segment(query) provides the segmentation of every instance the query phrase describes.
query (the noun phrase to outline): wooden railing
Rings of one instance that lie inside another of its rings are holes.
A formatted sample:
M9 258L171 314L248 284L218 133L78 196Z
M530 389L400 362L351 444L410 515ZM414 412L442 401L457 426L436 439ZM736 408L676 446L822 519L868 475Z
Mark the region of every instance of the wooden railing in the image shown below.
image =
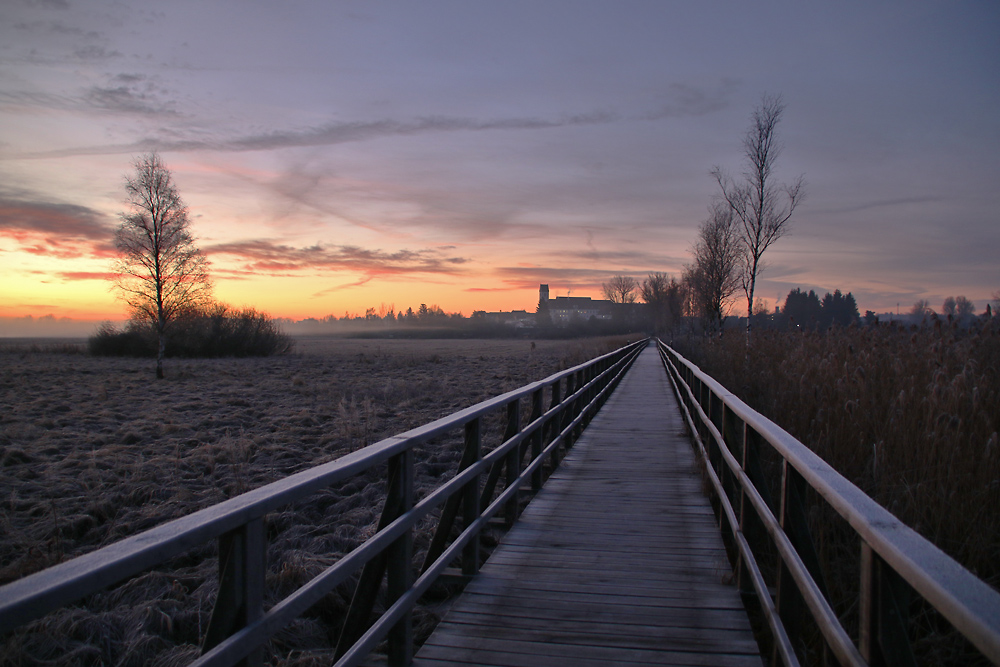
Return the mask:
M339 458L19 580L0 588L0 633L4 633L217 538L219 545L219 592L205 636L202 655L193 665L261 664L263 644L336 587L361 572L337 648L337 665L357 665L386 636L390 665L408 665L413 649L411 613L417 601L455 561L461 560L461 575L475 575L481 563L481 533L492 517L502 511L508 525L516 519L523 485L537 491L543 483L544 463L554 467L612 391L647 342L639 342ZM264 610L264 583L267 564L266 514L368 470L377 470L386 463L387 495L376 534L270 609ZM464 435L464 451L457 473L414 502L414 448L456 430ZM413 567L413 527L439 510L436 529L421 568ZM484 420L499 415L504 427L500 445L483 454ZM387 596L384 612L373 624L369 621L384 578ZM451 538L458 516L462 532ZM523 408L531 410L527 419L522 419Z
M910 642L910 610L914 592L982 653L979 660L1000 664L1000 594L905 525L778 426L756 412L668 346L659 341L660 355L673 383L712 487L720 521L738 560L737 579L745 600L755 600L771 638L774 664L797 665L802 661L848 665L912 665L917 663ZM857 595L849 615L856 617L849 630L835 611L829 593L831 574L821 561L811 530L823 506L840 519L859 547L854 556ZM812 618L822 647L808 646L802 635L803 617Z

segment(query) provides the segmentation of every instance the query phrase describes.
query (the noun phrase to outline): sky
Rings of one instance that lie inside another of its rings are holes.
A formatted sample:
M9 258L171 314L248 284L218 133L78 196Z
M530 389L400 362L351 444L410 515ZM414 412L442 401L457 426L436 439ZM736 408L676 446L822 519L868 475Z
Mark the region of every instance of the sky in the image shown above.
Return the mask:
M709 173L715 165L739 176L742 137L763 94L780 95L786 106L778 131L783 148L774 177L782 183L804 176L808 193L790 222L790 233L767 251L757 294L774 306L793 288L852 292L862 311L907 311L920 298L937 308L949 295L966 295L981 313L1000 283L1000 6L995 1L844 3L539 0L492 2L195 1L7 0L0 6L0 335L12 335L15 323L120 320L126 315L108 280L119 214L126 211L123 181L137 155L158 150L190 212L192 232L211 262L217 300L293 319L435 304L449 312L535 309L540 282L554 295L600 296L600 285L613 275L681 274L718 186Z

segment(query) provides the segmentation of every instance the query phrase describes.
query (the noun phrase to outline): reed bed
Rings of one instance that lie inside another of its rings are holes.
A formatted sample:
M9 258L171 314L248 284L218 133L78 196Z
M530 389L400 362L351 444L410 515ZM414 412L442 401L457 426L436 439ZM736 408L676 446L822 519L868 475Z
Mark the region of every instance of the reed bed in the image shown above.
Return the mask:
M304 337L291 355L258 359L175 360L166 364L167 378L157 382L147 359L94 357L45 345L20 344L0 346L0 583L8 582L268 483L544 377L620 346L624 339L531 342L522 340L465 341L344 340ZM0 665L178 665L195 659L217 591L217 545L206 544L163 566L34 622L2 639ZM266 605L291 592L354 548L375 531L384 498L384 475L374 470L266 517L269 540ZM347 584L324 599L267 645L269 665L328 664L353 589ZM460 435L425 446L417 452L418 494L455 472L461 453ZM437 619L432 604L417 609L418 636L427 636ZM429 524L415 536L416 561L421 558L429 540Z
M993 587L1000 587L1000 321L994 318L964 330L939 320L925 327L880 326L837 328L824 332L756 331L748 353L744 335L734 332L721 338L677 340L674 347L724 386L801 441L880 504ZM858 545L829 509L815 505L811 523L835 602L849 626L855 625ZM972 654L954 642L937 641L949 633L939 618L914 602L914 639L923 664L966 664Z

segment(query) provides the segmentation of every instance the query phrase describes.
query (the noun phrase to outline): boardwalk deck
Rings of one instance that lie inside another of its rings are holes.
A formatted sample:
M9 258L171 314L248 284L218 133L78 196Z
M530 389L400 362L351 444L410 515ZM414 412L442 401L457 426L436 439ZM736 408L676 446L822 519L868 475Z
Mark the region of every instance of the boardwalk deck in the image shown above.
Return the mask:
M729 581L729 565L678 408L654 346L644 350L623 382L488 561L418 653L414 666L468 665L515 666L552 665L758 665L762 664L738 593Z

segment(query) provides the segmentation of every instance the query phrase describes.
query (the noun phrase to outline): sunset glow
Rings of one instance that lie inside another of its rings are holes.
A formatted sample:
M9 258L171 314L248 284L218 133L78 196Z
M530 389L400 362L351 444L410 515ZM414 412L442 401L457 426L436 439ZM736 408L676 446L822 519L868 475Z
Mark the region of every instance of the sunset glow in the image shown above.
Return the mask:
M51 1L8 4L0 11L0 334L11 317L122 320L125 315L107 280L118 216L124 209L123 179L135 155L158 150L190 210L192 230L211 261L216 299L293 319L435 304L448 311L535 309L540 282L557 294L600 295L600 284L617 273L641 278L654 270L679 276L716 187L708 173L714 164L739 173L740 137L762 92L781 93L786 103L779 180L805 175L809 192L786 237L771 250L757 293L773 305L793 288L852 291L861 309L882 312L964 293L982 310L999 286L1000 134L1000 10L989 4L912 3L834 8L650 2L577 3L320 3L257 5L221 2L174 4Z

